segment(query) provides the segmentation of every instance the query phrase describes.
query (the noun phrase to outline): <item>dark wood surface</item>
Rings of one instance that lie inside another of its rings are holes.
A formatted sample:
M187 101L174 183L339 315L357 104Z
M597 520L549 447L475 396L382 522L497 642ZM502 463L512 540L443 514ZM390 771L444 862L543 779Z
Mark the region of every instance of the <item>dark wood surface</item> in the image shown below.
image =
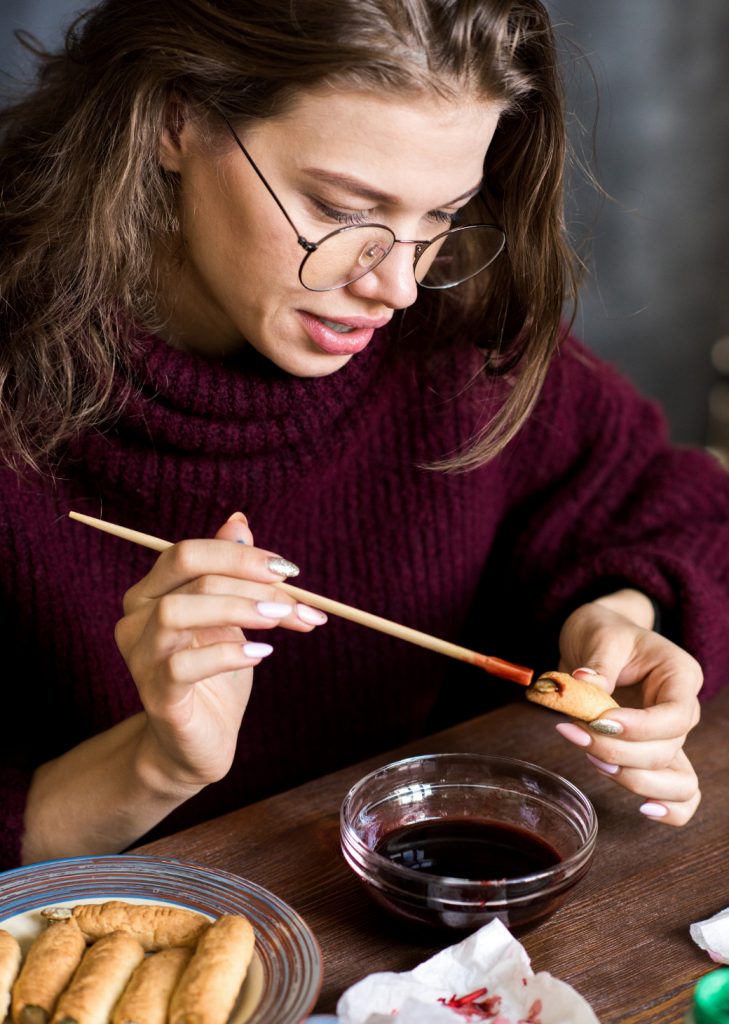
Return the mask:
M139 848L135 851L174 857L232 871L271 890L303 915L322 946L324 981L317 1011L333 1013L339 993L366 974L383 970L407 970L451 941L426 931L405 931L372 902L344 862L339 849L339 806L349 787L366 772L400 756L445 751L472 751L518 756L559 772L580 787L592 800L599 816L599 836L593 865L565 905L546 921L521 937L535 971L546 970L571 984L589 1001L603 1024L676 1024L683 1019L694 983L714 965L689 937L689 925L729 906L729 847L728 782L729 690L704 707L702 721L688 739L687 749L701 780L703 800L691 823L679 830L646 819L637 809L641 801L596 772L579 749L567 744L554 730L557 715L524 702L508 706L411 745L325 777L197 827Z

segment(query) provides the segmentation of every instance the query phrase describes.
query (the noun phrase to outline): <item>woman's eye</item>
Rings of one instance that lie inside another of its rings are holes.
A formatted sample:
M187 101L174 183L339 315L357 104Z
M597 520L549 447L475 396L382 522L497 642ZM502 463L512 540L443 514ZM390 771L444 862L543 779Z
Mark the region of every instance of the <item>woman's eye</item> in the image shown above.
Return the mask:
M314 198L313 202L318 211L327 218L343 225L358 225L367 223L370 218L370 210L356 211L347 211L334 208Z
M439 210L432 211L427 215L430 219L440 224L443 224L447 226L456 226L462 219L462 212L460 209L456 211L450 212Z
M338 209L312 197L311 201L319 214L341 225L362 225L371 222L373 211L369 210L354 211ZM448 228L459 224L463 218L462 210L455 211L435 210L429 212L425 219Z

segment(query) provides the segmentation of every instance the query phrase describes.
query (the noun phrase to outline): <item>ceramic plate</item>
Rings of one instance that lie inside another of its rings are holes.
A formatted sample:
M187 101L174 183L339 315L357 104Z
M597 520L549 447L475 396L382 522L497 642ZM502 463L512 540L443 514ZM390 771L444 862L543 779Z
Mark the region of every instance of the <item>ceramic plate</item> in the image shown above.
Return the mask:
M26 946L42 926L39 911L44 907L112 899L179 905L215 917L224 914L244 914L254 927L256 942L254 957L230 1024L297 1024L312 1010L323 982L320 949L310 929L293 909L266 889L231 873L177 860L131 855L76 858L28 866L0 874L0 926L10 931Z

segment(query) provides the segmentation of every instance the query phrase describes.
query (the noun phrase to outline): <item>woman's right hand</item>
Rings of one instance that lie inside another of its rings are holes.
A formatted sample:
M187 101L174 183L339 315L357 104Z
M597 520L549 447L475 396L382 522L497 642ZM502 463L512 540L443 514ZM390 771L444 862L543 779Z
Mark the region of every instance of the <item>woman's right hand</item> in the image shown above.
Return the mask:
M150 572L124 595L124 616L116 626L116 640L140 694L147 718L140 743L140 759L151 786L177 786L186 797L224 776L231 767L240 726L251 691L254 667L273 650L270 645L246 642L246 628L267 629L279 625L305 633L326 621L325 613L298 603L274 585L299 571L276 554L255 548L245 515L236 512L210 540L184 540L163 552Z

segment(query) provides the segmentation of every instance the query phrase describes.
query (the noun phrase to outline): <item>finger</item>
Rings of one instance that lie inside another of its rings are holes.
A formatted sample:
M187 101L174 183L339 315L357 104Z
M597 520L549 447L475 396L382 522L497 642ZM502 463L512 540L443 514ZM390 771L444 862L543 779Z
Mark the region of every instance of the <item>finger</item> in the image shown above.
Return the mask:
M196 578L207 575L220 575L266 583L272 583L298 575L299 570L294 564L272 552L219 539L206 540L185 540L167 549L160 555L151 572L127 592L124 601L125 614L132 611L144 602L170 593Z
M291 609L284 617L280 618L280 625L299 632L309 632L315 627L327 622L328 618L325 613L308 605L291 601L282 591L271 584L267 585L245 580L239 580L231 577L206 575L192 580L176 590L174 594L190 594L210 596L233 596L248 599L257 603L274 604L286 603Z
M275 588L262 588L259 600L232 595L209 595L189 594L182 590L166 596L156 603L148 604L125 616L116 624L115 637L119 649L136 679L142 677L149 662L160 663L173 651L189 647L206 645L200 634L203 630L231 630L242 637L242 630L246 628L271 629L279 625L297 632L310 632L327 619L324 614L281 597ZM222 637L213 635L212 642L218 642Z
M701 797L697 776L684 750L678 752L670 771L663 773L657 773L656 784L646 793L641 789L635 791L650 798L640 806L640 811L649 818L666 824L681 825L688 821L699 805ZM664 786L663 793L660 786Z
M234 512L225 523L216 533L216 538L230 540L242 544L253 546L254 542L253 536L248 523L247 517L241 512Z
M181 705L189 704L195 696L195 685L201 683L231 684L238 699L247 701L252 677L248 676L247 680L237 678L243 671L252 669L273 652L273 646L266 644L249 642L244 639L237 642L221 642L199 647L189 647L176 650L155 666L152 680L147 679L138 684L139 693L148 714L163 720L169 720L177 715Z
M584 680L598 686L612 695L614 688L614 683L609 680L608 675L604 674L589 666L582 666L573 669L570 673L573 677Z
M691 692L682 694L678 700L666 700L643 709L625 708L612 708L587 726L591 731L599 735L610 735L637 742L645 742L656 739L681 738L696 725L700 716L700 707L697 699Z
M273 628L286 618L295 614L295 604L283 595L272 601L258 601L230 595L215 595L199 596L176 592L160 598L150 619L163 645L171 639L175 642L179 634L212 627Z
M661 637L658 645L651 644L650 659L643 676L643 684L646 695L646 705L672 700L681 701L687 694L697 696L703 684L703 671L698 661L686 651Z
M627 766L605 761L588 752L586 755L591 764L599 771L610 776L623 787L639 795L658 799L677 800L688 800L698 787L698 781L691 765L682 750L677 750L667 762L659 759L660 768Z
M697 695L701 687L703 678L700 666L687 652L661 639L657 650L651 649L652 663L646 667L642 682L643 699L645 705L643 709L629 708L610 709L589 725L590 729L599 735L618 735L637 742L685 736L699 721L700 709Z
M644 770L649 772L664 769L672 765L685 740L685 736L675 739L636 743L606 738L598 738L587 748L590 756L607 764L624 769Z
M698 791L690 800L678 803L670 801L648 801L640 806L640 811L651 820L667 825L679 827L685 825L694 814L701 801L701 793Z
M684 750L679 750L669 765L660 770L653 771L631 768L624 768L602 763L588 753L587 757L598 771L609 776L624 789L648 799L640 806L640 811L648 817L673 825L683 825L692 816L700 802L700 792L697 776Z
M659 770L648 770L605 764L588 753L587 757L598 771L609 776L622 787L636 795L648 798L640 809L645 815L658 819L671 818L667 823L685 823L699 804L700 794L697 776L684 751L679 749L669 765Z
M560 636L561 670L594 683L609 692L613 690L627 661L631 656L637 629L633 626L626 632L623 623L613 621L603 613L599 625L590 620L580 628L565 628Z
M703 673L698 663L691 655L674 645L670 645L671 654L670 658L663 658L646 673L643 683L644 706L646 710L654 710L653 721L672 719L661 727L674 733L682 728L687 732L696 725L700 717L698 695L703 684Z
M629 678L618 682L641 681L644 709L609 711L595 722L594 728L596 732L616 731L616 722L622 726L623 734L635 740L681 736L697 725L700 715L697 696L703 683L703 675L700 665L690 654L667 640L648 633L641 633L637 650L628 674Z
M673 763L685 740L685 736L637 743L614 737L594 736L583 723L570 722L557 724L556 730L571 743L586 750L588 757L608 774L615 774L618 770L631 768L652 771L665 768Z
M586 681L601 688L607 693L612 694L615 687L613 683L609 681L606 675L600 673L595 669L586 665L581 665L577 668L571 667L569 663L564 659L560 659L558 667L558 671L566 673L578 679Z
M270 644L246 641L242 642L227 642L212 644L202 647L190 647L173 652L167 661L166 672L168 681L186 687L212 677L255 666L271 655L274 649Z
M622 769L612 778L621 786L636 795L647 798L652 801L687 802L691 800L698 790L698 783L694 774L689 775L668 768L657 771L646 771L635 769Z
M696 775L684 751L679 749L669 763L659 769L653 770L641 767L622 766L618 762L620 753L606 754L604 759L587 750L586 755L595 769L632 793L648 798L640 809L643 814L670 825L681 825L686 823L698 807L700 796ZM592 741L587 731L574 723L561 723L556 727L560 733L578 746L592 746Z
M227 596L248 599L254 601L283 601L293 606L293 601L281 590L272 583L262 583L246 579L240 579L229 576L207 574L188 581L169 594L183 594L201 596Z

